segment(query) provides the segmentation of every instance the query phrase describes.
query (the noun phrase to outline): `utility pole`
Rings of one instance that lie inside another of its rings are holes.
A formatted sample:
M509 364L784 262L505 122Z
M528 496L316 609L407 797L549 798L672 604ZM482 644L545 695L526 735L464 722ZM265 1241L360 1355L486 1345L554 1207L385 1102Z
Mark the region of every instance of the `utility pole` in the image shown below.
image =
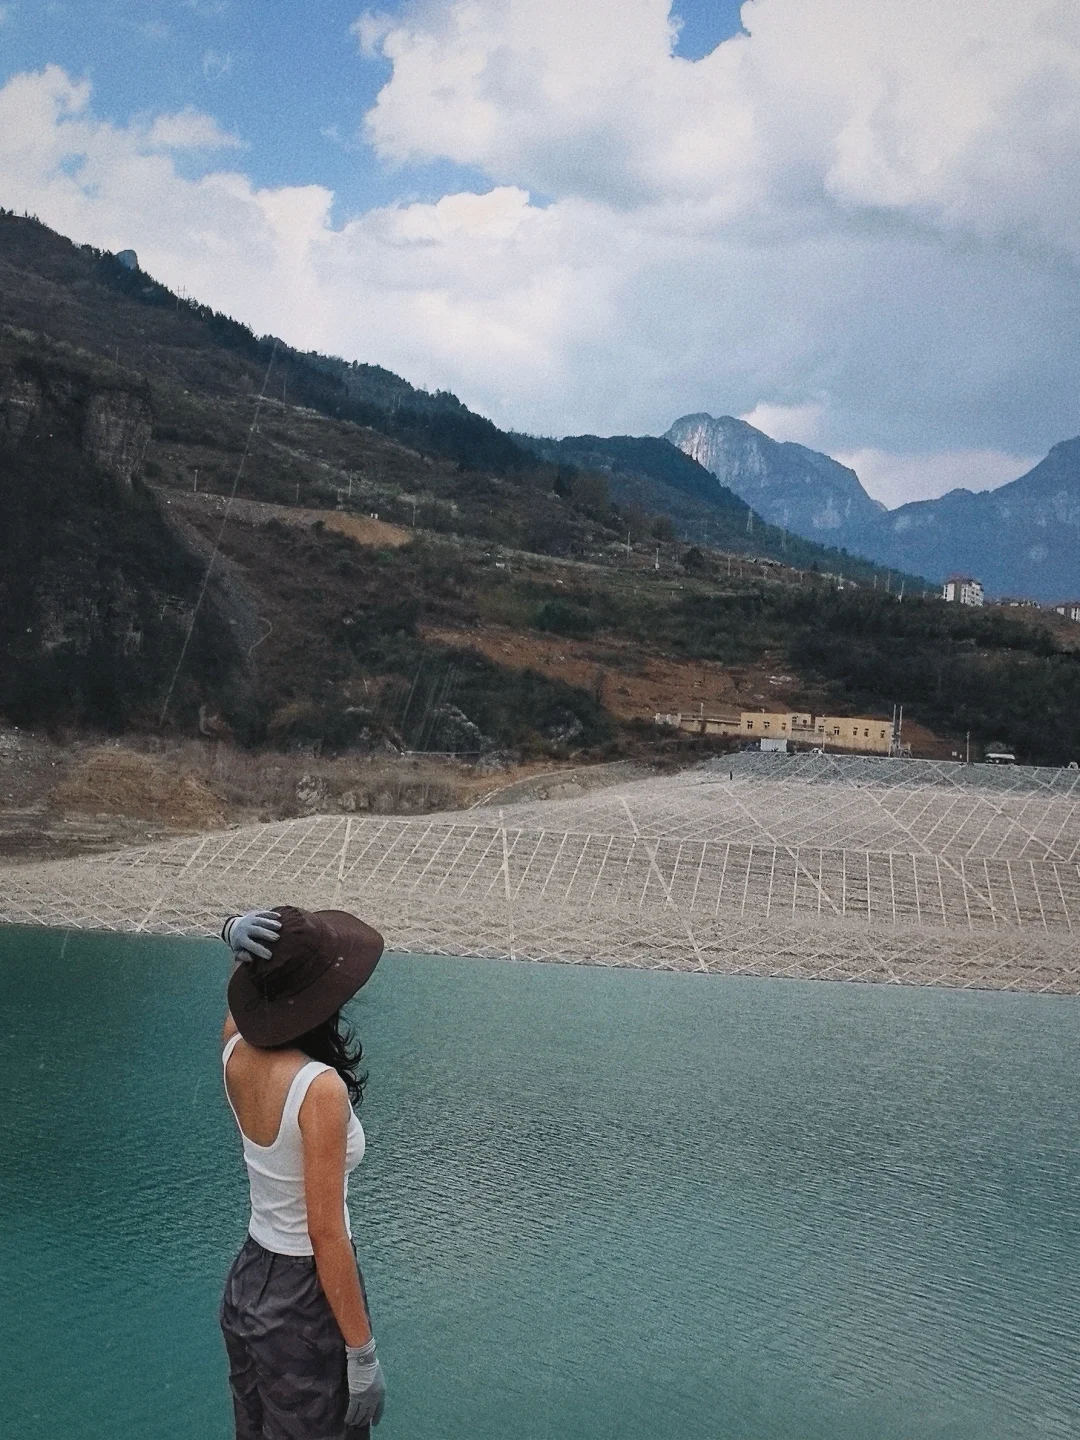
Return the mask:
M659 553L659 547L657 547L656 549L654 569L658 572L660 568Z
M631 531L628 526L628 530L626 544L626 552L627 560L629 563L631 550Z
M970 730L967 730L966 735L966 743L965 764L970 766Z
M197 467L194 472L194 477L193 492L197 494L197 487L199 471Z
M415 528L416 524L417 508L417 501L415 496L412 501L412 528Z

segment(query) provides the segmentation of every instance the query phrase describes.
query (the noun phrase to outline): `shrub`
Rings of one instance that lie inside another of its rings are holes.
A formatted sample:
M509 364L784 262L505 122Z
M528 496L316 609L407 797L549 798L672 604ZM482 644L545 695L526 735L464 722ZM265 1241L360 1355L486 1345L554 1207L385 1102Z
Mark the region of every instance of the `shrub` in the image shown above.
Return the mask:
M556 599L545 601L535 610L532 622L535 628L568 637L583 637L593 633L596 628L596 622L587 610L570 602Z

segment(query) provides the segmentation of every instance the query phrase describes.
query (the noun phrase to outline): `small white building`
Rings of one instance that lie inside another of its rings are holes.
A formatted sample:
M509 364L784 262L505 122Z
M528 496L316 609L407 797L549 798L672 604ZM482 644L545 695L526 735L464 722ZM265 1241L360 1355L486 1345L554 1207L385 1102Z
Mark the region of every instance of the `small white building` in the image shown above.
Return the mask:
M981 582L969 576L953 575L948 578L944 585L942 595L945 601L963 605L981 607L985 602L984 592Z
M1075 622L1080 622L1080 601L1067 601L1054 606L1054 611Z

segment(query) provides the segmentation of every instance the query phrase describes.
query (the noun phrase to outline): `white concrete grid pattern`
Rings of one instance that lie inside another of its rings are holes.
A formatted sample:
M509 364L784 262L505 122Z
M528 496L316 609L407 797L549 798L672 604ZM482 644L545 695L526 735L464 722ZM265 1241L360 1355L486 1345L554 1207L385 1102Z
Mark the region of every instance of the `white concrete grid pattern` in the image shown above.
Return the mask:
M746 754L686 773L611 786L573 799L529 802L414 818L320 816L196 836L111 855L0 868L0 920L15 923L191 934L215 934L224 916L257 905L284 903L355 910L381 929L392 949L666 969L1080 992L1080 772L976 767L879 758Z

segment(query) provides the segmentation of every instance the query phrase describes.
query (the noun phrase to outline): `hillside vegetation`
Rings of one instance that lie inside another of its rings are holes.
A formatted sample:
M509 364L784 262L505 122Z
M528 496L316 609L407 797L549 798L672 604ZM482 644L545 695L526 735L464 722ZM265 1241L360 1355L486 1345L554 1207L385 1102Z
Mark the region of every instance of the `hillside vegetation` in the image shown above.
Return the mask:
M1080 668L1070 634L994 612L964 612L918 594L920 583L773 531L734 497L706 503L688 460L663 442L583 437L559 446L506 435L447 395L426 395L384 370L293 352L25 219L0 215L0 494L8 523L0 534L4 716L22 725L93 726L158 735L230 737L242 746L359 754L444 751L486 760L684 754L692 743L657 733L636 676L662 674L667 693L647 694L655 708L788 704L817 710L890 713L894 703L941 734L1013 740L1027 759L1061 764L1080 752L1076 702ZM634 485L653 470L691 509L650 514Z

